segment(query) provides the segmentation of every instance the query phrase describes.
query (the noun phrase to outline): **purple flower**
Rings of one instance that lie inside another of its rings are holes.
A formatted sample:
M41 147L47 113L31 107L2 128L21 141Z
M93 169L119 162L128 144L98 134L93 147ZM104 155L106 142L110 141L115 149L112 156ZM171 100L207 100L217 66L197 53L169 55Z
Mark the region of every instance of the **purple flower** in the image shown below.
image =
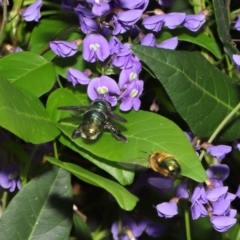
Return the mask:
M98 34L91 34L87 36L86 36L84 40L83 41L83 59L87 61L88 62L94 62L97 60L103 61L110 55L110 51L108 42L107 41L102 35Z
M123 44L121 43L120 39L114 36L112 37L111 38L109 42L110 54L111 55L116 54L120 51L120 47L121 48Z
M158 4L164 6L170 6L172 4L172 0L158 0Z
M192 219L195 220L199 218L200 217L206 217L208 215L208 211L206 209L203 204L198 201L196 201L192 203L191 208Z
M72 9L77 6L78 3L77 0L62 0L61 3L61 9Z
M179 198L188 198L189 196L188 188L187 185L187 181L184 181L184 180L176 187L175 192L175 194L174 195Z
M225 232L231 227L235 224L236 224L237 220L233 218L226 216L212 216L210 219L210 221L212 224L215 230L217 230L219 232Z
M146 234L150 236L155 238L159 236L165 232L166 230L166 226L160 223L156 223L147 219L141 219L138 223L138 227L141 229L146 232Z
M200 14L195 14L187 15L183 23L184 26L190 30L194 32L198 31L205 22L206 21L206 17L204 13L198 13Z
M175 202L163 202L165 203L158 204L156 207L158 214L159 217L171 218L176 215L178 214L178 210L177 203Z
M24 10L22 12L22 16L25 21L34 21L38 22L41 16L40 13L40 9L42 6L42 0L37 0L37 1L29 6Z
M67 72L67 78L69 82L73 82L72 83L75 88L75 85L79 83L80 84L85 85L89 84L90 80L86 74L76 69L70 68L69 68Z
M236 23L234 27L236 29L239 31L240 31L240 15L238 15L238 18Z
M143 81L139 80L135 80L128 85L126 90L119 96L119 100L120 98L122 102L120 105L120 109L123 111L128 111L132 108L136 111L138 111L140 107L141 103L141 102L139 99L140 95L142 94L143 88Z
M206 171L208 178L212 179L216 179L222 181L224 181L229 175L229 173L230 171L228 166L224 164L214 164L216 165L212 165L210 168L209 167Z
M131 50L130 48L131 44L127 43L126 43L121 46L119 51L116 55L112 62L112 65L119 68L123 69L127 69L133 67L134 67L137 69L139 69L141 66L140 60L135 56L133 55Z
M237 191L236 190L236 195L239 199L240 197L240 186L239 184Z
M228 190L228 187L226 186L222 187L219 187L207 190L206 193L207 199L212 202L219 201L221 201L224 197L226 194Z
M192 195L191 201L194 203L196 201L197 201L202 204L204 204L208 202L206 195L206 192L202 183L199 183L195 189Z
M149 0L136 0L132 1L126 0L117 0L118 4L121 8L128 9L139 9L144 11L146 8L149 2Z
M76 42L57 41L53 41L51 42L50 43L50 47L53 52L57 55L64 58L72 56L76 54L78 50L78 46L77 46Z
M92 79L89 84L87 90L88 95L91 100L94 100L98 98L104 98L113 106L115 106L117 103L117 98L114 96L110 96L109 93L116 94L120 94L120 90L117 84L114 80L107 76L100 76L102 77Z
M233 61L236 63L238 71L240 72L240 55L234 54L233 55ZM239 18L240 20L240 17Z
M121 24L122 25L128 29L132 26L141 18L143 11L141 10L135 10L136 9L132 10L124 11L119 11L117 14L118 23L119 21Z
M139 227L136 222L132 219L128 217L124 217L122 220L122 230L121 228L119 233L119 225L118 221L115 221L112 225L111 230L113 237L114 240L119 240L119 236L121 236L121 239L124 240L135 239L135 237L140 237L138 236L142 235L143 231L144 230L142 226Z
M146 46L148 46L155 47L156 41L155 36L151 33L149 33L140 39L141 43L141 45Z
M87 0L87 2L93 4L92 9L92 13L97 16L101 16L110 10L110 6L109 4L110 0Z
M155 46L159 48L170 49L174 50L177 46L178 42L178 38L177 37L173 37L173 38L168 39L164 41L163 42L158 44L156 42Z
M21 182L19 176L19 168L15 163L11 163L3 167L0 173L0 186L5 189L9 189L10 192L13 192L16 188L17 187L20 191L21 187Z
M162 15L158 15L147 17L145 17L142 22L142 24L145 28L153 31L158 32L160 31L162 27L164 22L165 14L160 14Z
M147 180L149 184L156 188L157 188L158 191L162 193L165 193L171 190L173 186L173 180L169 178L165 177L161 177L157 176L159 177L149 177ZM159 173L158 174L159 176Z
M230 151L231 153L232 147L225 145L221 145L215 146L209 145L206 150L207 150L208 153L212 156L216 158L220 161L225 157L225 155L229 153Z
M86 34L90 34L92 32L96 32L98 29L98 25L97 23L93 18L97 17L92 13L92 11L86 8L80 4L78 4L78 6L74 8L74 10L78 17L82 32Z
M230 200L223 200L225 199L222 200L218 202L214 202L212 203L213 215L224 216L229 214L230 210Z
M165 14L164 13L165 18L164 16L164 26L168 27L170 29L174 29L183 22L186 16L186 15L187 14L183 13L171 12L173 13Z
M126 89L127 87L126 83L127 84L131 83L133 81L138 79L139 71L140 73L141 69L137 69L138 68L134 67L127 69L123 69L120 74L119 77L119 84L118 84L121 90L122 89Z

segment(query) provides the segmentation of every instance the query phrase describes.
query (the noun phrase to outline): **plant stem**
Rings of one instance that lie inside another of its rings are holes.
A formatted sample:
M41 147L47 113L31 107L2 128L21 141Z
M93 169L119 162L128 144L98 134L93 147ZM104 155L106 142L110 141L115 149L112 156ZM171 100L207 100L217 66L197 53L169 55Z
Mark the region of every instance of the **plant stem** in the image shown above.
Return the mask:
M224 127L227 123L236 113L240 108L240 103L238 103L236 107L226 116L216 129L208 140L208 143L212 143L212 142L216 137L218 134ZM202 151L199 158L201 161L204 155L204 151Z
M1 202L2 202L2 212L3 214L6 208L7 202L8 191L4 191L3 194Z
M58 154L56 141L53 141L54 157L57 159L58 159Z
M191 237L190 224L189 212L187 206L185 206L184 213L185 222L186 232L186 238L187 240L191 240Z
M0 30L0 38L1 42L0 43L2 42L4 37L3 36L4 29L7 22L7 0L3 0L2 6L3 8L3 12L1 25Z

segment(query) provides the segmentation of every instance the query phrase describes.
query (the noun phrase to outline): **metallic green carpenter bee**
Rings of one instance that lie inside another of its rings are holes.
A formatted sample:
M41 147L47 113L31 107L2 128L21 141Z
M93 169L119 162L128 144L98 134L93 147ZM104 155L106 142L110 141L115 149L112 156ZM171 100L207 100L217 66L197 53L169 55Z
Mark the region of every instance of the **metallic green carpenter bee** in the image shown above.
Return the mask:
M101 132L105 129L109 130L116 139L125 142L129 141L127 139L116 126L109 121L112 119L122 122L126 122L128 121L113 112L109 103L104 99L98 98L92 102L89 106L66 106L58 107L59 110L70 110L74 112L83 114L82 121L72 135L72 140L80 136L85 139L95 140Z

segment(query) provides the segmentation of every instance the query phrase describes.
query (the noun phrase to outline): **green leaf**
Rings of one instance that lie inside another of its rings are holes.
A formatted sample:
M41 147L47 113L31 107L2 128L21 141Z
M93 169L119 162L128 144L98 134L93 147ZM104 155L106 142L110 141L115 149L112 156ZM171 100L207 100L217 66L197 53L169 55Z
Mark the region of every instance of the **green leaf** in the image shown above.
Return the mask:
M68 40L69 36L73 31L78 31L79 33L79 27L73 28L74 24L75 23L69 20L71 19L58 18L54 17L54 18L41 19L39 23L34 29L31 35L30 44L30 51L38 54L43 53L44 58L51 60L55 57L55 53L49 48L49 43L50 41L59 40ZM77 25L77 20L76 22L76 26L79 26Z
M47 160L53 164L54 164L67 170L80 179L86 182L95 186L100 187L112 194L120 206L122 208L128 211L132 210L135 206L138 200L138 198L129 192L123 187L117 183L102 177L87 170L77 165L71 163L65 162L63 162L57 159L50 157L46 157L46 161Z
M213 0L214 13L215 15L217 25L217 29L219 37L222 42L228 42L231 40L230 31L230 21L227 10L226 3L224 0Z
M0 239L8 240L39 239L49 239L53 240L68 239L71 230L72 220L72 194L70 180L70 174L64 170L56 167L52 167L33 179L12 199L0 221Z
M134 172L131 171L133 170L127 170L121 169L117 163L110 161L106 161L106 160L96 156L90 152L86 151L83 149L77 146L73 141L69 141L69 140L70 139L63 135L59 139L60 142L74 151L77 152L82 156L90 161L100 168L107 172L115 178L122 185L129 185L133 182L134 176Z
M54 139L59 133L59 131L49 117L45 109L42 104L36 96L27 91L23 89L19 89L12 84L8 81L3 78L0 78L1 83L0 86L0 126L8 130L24 140L24 141L33 143L38 144L50 141Z
M52 63L46 60L42 57L36 54L28 52L19 52L17 53L13 53L6 56L0 59L0 76L8 80L16 86L23 88L29 91L39 97L50 90L53 86L55 82L55 71Z
M207 178L205 172L195 152L185 135L178 126L171 121L157 114L142 111L136 112L131 112L124 114L117 112L117 113L127 119L128 123L119 125L120 129L122 129L122 133L128 138L129 142L125 143L118 141L107 131L103 132L96 142L88 142L81 138L74 139L74 144L99 157L110 161L121 162L127 162L131 163L135 160L140 159L146 159L146 166L148 155L140 151L148 152L149 154L154 151L163 151L173 155L178 159L182 167L181 174L200 182L204 181ZM58 126L64 134L68 137L70 142L72 133L76 128L78 126L70 122L64 122L64 118L70 116L71 112L57 110L57 107L65 105L87 105L87 95L70 89L59 89L54 92L54 97L50 98L47 104L47 108L53 120L57 121L62 120Z
M77 238L77 239L86 240L92 240L92 238L90 230L87 224L83 220L81 217L74 213L73 215L74 227L74 231Z
M162 84L178 112L188 124L193 132L196 136L205 138L209 137L222 121L233 109L238 103L240 99L237 88L231 84L231 79L208 62L201 54L194 52L193 53L181 51L176 51L139 46L132 46L133 51L151 70ZM231 121L221 135L221 139L226 140L235 140L239 138L240 134L240 125L239 112Z

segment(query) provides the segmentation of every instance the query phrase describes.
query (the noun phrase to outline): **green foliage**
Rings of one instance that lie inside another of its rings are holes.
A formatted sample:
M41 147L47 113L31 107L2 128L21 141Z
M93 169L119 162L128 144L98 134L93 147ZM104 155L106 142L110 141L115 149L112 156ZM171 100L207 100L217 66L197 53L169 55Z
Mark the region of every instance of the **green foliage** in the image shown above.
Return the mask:
M204 138L209 137L221 122L233 109L238 103L240 99L239 93L236 87L231 82L230 78L216 68L198 53L192 53L181 51L177 51L158 49L136 45L132 47L134 52L151 70L164 87L178 112L188 124L195 135ZM221 134L221 140L235 140L239 138L240 132L240 124L239 117L240 111L236 115L226 127Z
M37 54L35 54L28 52L20 52L18 53L14 53L7 56L1 59L0 60L0 67L1 77L3 77L16 86L23 88L29 91L39 97L45 93L51 90L55 82L55 73L54 69L53 64Z
M93 173L81 167L71 163L65 162L63 162L57 159L49 157L46 157L47 160L52 163L58 166L67 170L74 175L80 179L90 184L103 188L113 195L115 199L118 203L120 207L128 211L132 210L135 206L138 200L138 198L137 197L133 195L120 185L115 182L109 180Z
M45 109L39 99L34 95L26 90L16 87L8 81L1 77L0 92L0 103L1 107L0 124L2 127L8 130L27 142L30 142L36 144L47 142L53 140L59 133L59 131L49 117Z
M72 224L72 199L70 179L70 174L63 169L51 166L53 167L46 169L46 171L37 176L28 183L14 198L8 206L4 214L0 220L0 239L8 240L17 239L50 239L54 240L65 239L69 236Z

